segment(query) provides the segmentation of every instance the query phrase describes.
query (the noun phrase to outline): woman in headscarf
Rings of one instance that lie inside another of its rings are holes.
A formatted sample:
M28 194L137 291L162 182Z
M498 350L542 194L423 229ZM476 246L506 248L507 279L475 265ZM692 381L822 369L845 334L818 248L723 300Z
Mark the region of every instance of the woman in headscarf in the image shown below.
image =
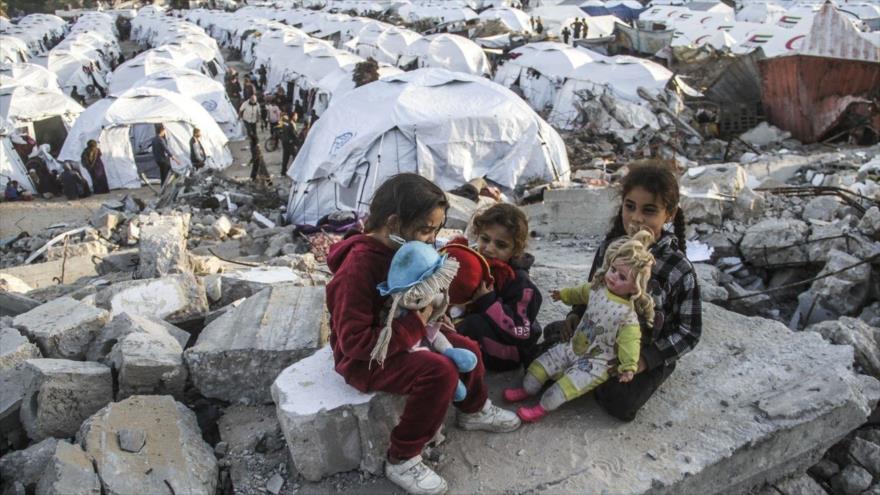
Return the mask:
M99 194L109 193L109 188L105 171L101 156L101 152L95 140L88 140L87 147L83 152L81 156L81 163L88 171L92 178L94 193Z

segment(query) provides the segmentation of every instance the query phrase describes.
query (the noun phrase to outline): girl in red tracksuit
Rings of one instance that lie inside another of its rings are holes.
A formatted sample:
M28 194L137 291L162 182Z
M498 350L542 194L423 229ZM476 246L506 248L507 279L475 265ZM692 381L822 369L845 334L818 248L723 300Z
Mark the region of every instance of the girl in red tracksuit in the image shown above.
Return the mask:
M336 371L352 386L363 392L381 391L408 396L399 424L392 430L385 472L387 477L410 493L433 494L446 492L446 482L421 461L422 450L442 424L460 377L467 390L467 398L454 404L459 409L458 424L462 429L499 432L512 431L519 427L520 421L513 412L498 408L488 400L483 367L477 343L456 333L447 319L443 332L453 347L471 350L479 357L474 371L460 375L454 363L438 353L413 351L414 346L426 337L425 324L431 317L431 305L419 312L410 312L393 320L393 332L384 364L370 363L370 354L385 323L384 309L390 298L380 296L377 285L386 280L393 255L402 242L415 240L431 243L444 223L448 204L444 192L426 179L414 174L400 174L390 178L375 191L364 233L351 236L331 247L327 262L334 275L326 289L327 306L331 316L330 344L333 351Z
M484 283L477 291L474 300L467 306L467 315L457 325L457 331L479 342L486 368L502 371L527 366L538 355L537 342L541 335L541 328L536 320L542 301L541 293L529 276L529 270L534 260L533 256L524 252L529 230L526 215L515 205L500 203L492 206L473 218L471 230L476 237L476 250L487 259L495 283L490 287Z

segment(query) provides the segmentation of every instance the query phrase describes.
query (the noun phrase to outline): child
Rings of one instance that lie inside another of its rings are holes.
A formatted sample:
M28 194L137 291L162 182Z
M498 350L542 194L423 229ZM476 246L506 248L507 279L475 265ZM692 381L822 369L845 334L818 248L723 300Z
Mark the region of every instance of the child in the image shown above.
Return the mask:
M541 334L541 328L536 320L542 301L540 291L530 279L528 271L535 258L524 252L529 229L525 214L514 205L500 203L492 206L472 219L471 233L476 236L476 249L488 262L495 282L493 287L484 283L469 306L465 317L457 326L458 332L479 342L486 368L497 370L510 370L531 362L535 354L537 341Z
M606 381L616 363L620 382L631 382L638 366L641 332L637 315L643 317L649 324L653 323L653 301L646 292L654 260L647 248L653 241L653 235L647 231L640 231L635 236L619 238L609 245L601 269L596 272L591 282L580 287L553 291L552 298L570 304L587 304L588 308L570 342L558 344L539 357L529 366L521 387L504 390L505 400L517 402L536 394L550 378L556 382L543 394L539 404L531 407L520 407L517 413L524 422L535 422L564 403L589 392Z
M488 400L484 366L479 357L478 346L469 339L450 331L445 325L441 330L453 347L473 351L478 359L475 367L470 373L460 374L450 358L431 352L408 352L426 336L426 322L432 320L434 309L432 304L419 311L412 311L394 320L383 366L370 365L371 355L385 322L381 317L389 298L380 295L376 287L388 277L391 260L403 241L420 241L432 244L444 223L448 204L444 192L428 180L415 174L399 174L388 179L374 193L365 227L366 234L351 235L331 248L327 262L334 274L326 289L331 330L330 344L333 351L336 371L352 386L363 392L381 391L408 396L399 424L392 430L385 472L389 479L411 493L443 493L447 490L446 481L422 462L421 451L443 423L459 379L464 383L467 392L464 400L454 404L459 411L457 422L462 429L498 432L514 431L521 423L515 413L498 408Z
M614 417L629 422L674 370L676 361L699 342L702 327L700 294L695 273L685 254L685 220L679 205L679 185L670 165L658 161L630 165L630 170L621 181L621 208L603 244L596 254L590 274L591 279L599 268L610 243L618 237L646 229L652 233L654 242L649 249L655 260L648 288L654 302L654 321L652 326L641 318L642 340L640 356L634 378L628 382L609 380L595 389L594 395L599 405ZM555 340L567 340L586 309L582 306L576 306L564 322L551 323L544 331L554 341L554 329L561 328Z

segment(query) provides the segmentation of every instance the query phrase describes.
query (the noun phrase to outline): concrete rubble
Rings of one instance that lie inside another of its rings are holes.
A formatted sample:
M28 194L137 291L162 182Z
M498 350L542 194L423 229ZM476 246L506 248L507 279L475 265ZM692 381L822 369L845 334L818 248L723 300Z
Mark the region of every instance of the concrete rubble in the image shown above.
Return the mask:
M143 315L162 319L171 323L179 323L202 317L207 311L208 305L204 286L200 279L191 274L178 274L159 278L117 283L98 291L95 297L95 305L108 310L114 316L126 313L133 315Z
M187 253L186 238L189 227L190 215L152 215L143 217L139 222L139 263L137 271L137 278L151 278L180 273L186 273L190 271L190 266Z
M30 359L42 358L42 356L37 346L31 343L14 328L0 328L0 421L12 415L17 416L23 393L24 378L23 369L26 361Z
M76 435L77 442L93 460L104 493L164 493L168 492L213 495L217 487L217 462L210 447L202 438L194 413L185 406L169 396L132 396L120 402L109 404L86 420ZM138 452L128 452L120 446L118 438L119 432L128 429L139 429L147 433L145 443Z
M204 396L235 402L263 403L271 401L269 388L277 375L286 367L313 353L328 341L329 329L325 316L323 287L302 287L287 283L269 287L248 298L237 307L215 320L202 331L194 346L186 350L185 357L193 383Z
M31 440L41 440L47 437L63 438L73 436L84 420L113 400L113 381L110 368L99 363L52 359L34 359L26 361L24 369L24 391L20 413L21 421Z
M35 490L45 468L54 455L59 441L51 437L35 443L24 449L8 453L0 458L0 478L10 485L18 483L29 491Z
M36 488L36 495L85 495L92 494L101 495L101 485L97 475L94 470L91 459L85 454L79 446L62 440L57 442L54 454L42 474Z
M61 297L15 317L13 325L34 341L39 347L45 357L64 359L83 359L88 347L110 316L108 312L80 302L68 297Z
M183 349L179 342L166 332L132 332L121 338L113 347L108 357L109 364L117 374L118 385L117 400L121 400L132 395L171 395L175 397L182 397L187 376L187 371L182 358Z

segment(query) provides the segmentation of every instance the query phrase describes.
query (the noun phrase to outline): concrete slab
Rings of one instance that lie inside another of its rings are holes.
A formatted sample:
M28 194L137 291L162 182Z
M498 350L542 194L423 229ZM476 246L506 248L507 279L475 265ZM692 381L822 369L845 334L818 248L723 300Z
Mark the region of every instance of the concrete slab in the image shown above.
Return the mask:
M285 369L272 384L272 396L277 408L276 412L296 470L307 480L316 481L336 473L357 469L377 474L382 472L391 429L396 425L403 408L403 397L386 394L364 394L349 386L333 368L332 352L327 346L313 355Z
M285 367L313 353L327 341L329 330L325 316L324 287L302 287L291 284L280 284L265 289L247 299L238 306L214 321L202 331L195 345L184 353L193 383L204 396L233 402L266 403L271 401L270 387L274 379Z
M27 312L43 303L24 295L5 291L0 291L0 316L15 316Z
M204 287L199 279L191 274L169 275L161 278L117 283L96 293L95 303L98 307L109 309L113 317L124 313L149 316L173 323L177 323L203 317L207 311L208 305Z
M190 337L189 333L169 323L153 317L135 314L122 313L113 317L111 321L101 330L90 346L86 354L86 360L104 363L105 358L109 355L116 343L131 333L144 333L162 336L171 335L179 344L181 349L185 348Z
M795 472L801 472L818 460L822 452L864 422L880 395L878 380L852 372L853 352L851 347L830 345L811 332L794 333L778 322L739 315L704 303L704 335L696 350L682 358L676 371L631 423L622 423L611 418L588 397L567 404L537 424L525 426L511 434L494 434L448 429L446 443L436 449L439 457L438 470L448 481L451 493L526 493L530 492L636 494L739 494ZM520 371L490 377L490 391L496 404L504 404L499 396L504 387L519 383ZM303 486L303 491L334 491L328 482ZM368 486L371 492L395 489L385 480ZM347 488L357 491L362 484Z
M78 445L73 445L65 441L58 441L53 457L44 470L36 488L36 495L101 495L101 487L98 477L94 470L91 460Z
M110 368L98 363L53 359L33 359L26 362L24 370L24 394L20 415L21 421L30 439L39 440L50 436L60 438L70 437L74 435L84 420L113 400L113 383Z
M300 275L290 267L261 267L252 269L223 273L220 277L221 296L217 305L222 306L242 298L247 298L265 288L276 284L287 283L296 283L301 281Z
M56 278L60 279L63 271L64 275L64 283L71 283L83 277L91 277L99 275L91 255L83 256L68 257L66 261L62 260L57 260L3 268L3 272L17 277L35 289L49 287L57 284Z
M182 398L187 376L187 371L182 358L183 348L171 335L159 333L133 332L122 338L114 347L108 358L113 369L117 372L118 388L115 400L122 400L130 396L142 394L155 395L171 395L177 398Z
M12 328L1 328L0 333L0 420L9 416L18 414L20 404L24 393L23 384L24 379L23 372L24 363L28 360L42 357L38 348L16 330Z
M545 190L543 203L527 205L522 208L529 218L530 229L540 235L555 234L600 236L610 228L610 220L616 213L619 207L619 196L615 189L608 187L602 188L583 188L551 189Z
M109 404L84 422L76 438L83 450L94 459L104 493L130 493L147 494L172 493L194 495L214 495L217 489L218 467L211 448L203 439L193 412L169 396L133 396L121 402ZM144 445L138 452L124 451L117 440L121 430L141 430L147 433Z
M110 314L106 311L65 296L48 302L14 318L13 325L35 342L46 357L64 359L84 359L88 347L101 329L110 318Z
M149 278L160 277L171 274L184 273L191 271L186 244L190 214L168 215L163 216L153 215L140 217L139 250L139 264L136 274L137 278Z

